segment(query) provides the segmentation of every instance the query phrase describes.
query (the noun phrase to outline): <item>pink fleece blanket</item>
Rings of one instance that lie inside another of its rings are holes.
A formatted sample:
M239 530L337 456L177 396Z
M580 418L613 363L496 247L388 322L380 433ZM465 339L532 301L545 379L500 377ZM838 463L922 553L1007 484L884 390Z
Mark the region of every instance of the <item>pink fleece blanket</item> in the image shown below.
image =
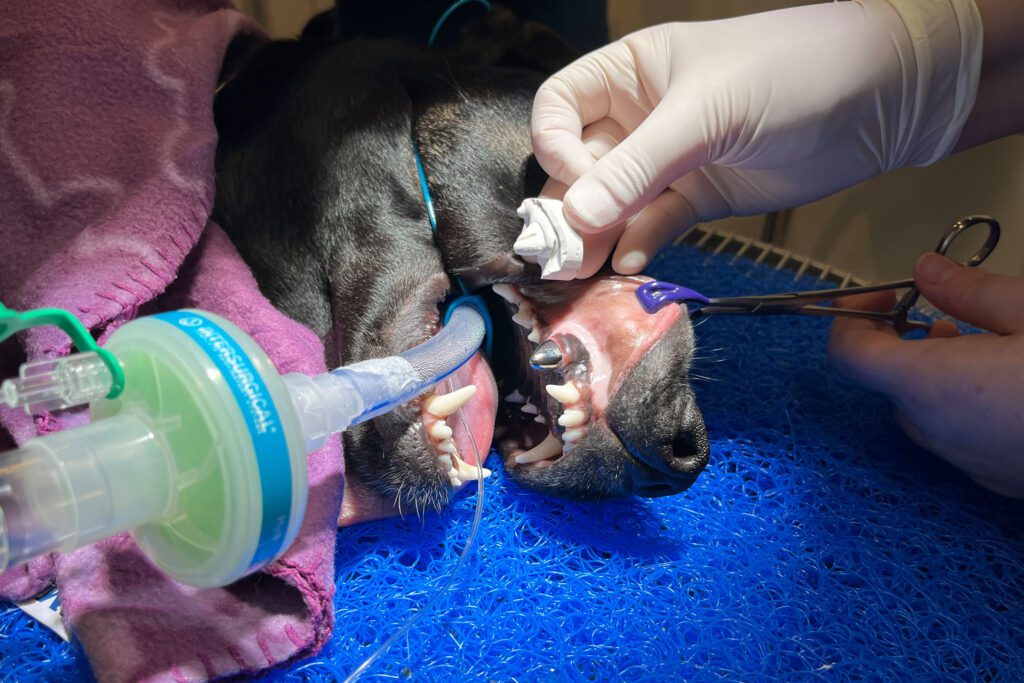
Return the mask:
M321 343L310 331L277 312L260 294L250 272L219 227L208 221L213 198L216 135L212 118L212 98L225 49L236 34L260 31L223 1L141 0L129 4L99 0L71 2L5 2L0 12L0 298L14 310L53 305L71 310L103 340L118 326L140 314L189 306L220 313L244 329L266 350L281 372L325 371ZM170 581L148 564L126 534L66 555L43 558L0 575L0 594L12 599L29 597L57 580L66 622L81 643L101 681L173 680L191 681L265 668L315 651L328 639L333 623L333 548L343 480L341 445L336 439L309 458L310 501L298 540L283 558L260 573L226 589L199 590ZM58 331L42 329L0 346L0 370L9 375L21 360L68 353L69 343ZM0 410L0 444L76 425L85 418L82 414L47 415L33 422L25 414Z

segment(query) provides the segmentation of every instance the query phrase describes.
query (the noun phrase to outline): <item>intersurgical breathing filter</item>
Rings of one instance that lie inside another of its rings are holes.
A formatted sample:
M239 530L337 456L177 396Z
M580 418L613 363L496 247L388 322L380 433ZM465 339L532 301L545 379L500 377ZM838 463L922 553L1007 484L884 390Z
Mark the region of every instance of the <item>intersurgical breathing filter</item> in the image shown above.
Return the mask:
M207 312L184 310L137 319L116 330L105 346L123 369L123 391L110 391L110 374L91 353L46 362L45 372L30 368L20 379L5 381L0 399L29 408L62 408L83 397L90 399L91 423L33 439L20 448L0 455L0 571L48 552L72 550L128 529L140 547L156 566L178 581L201 587L224 586L268 564L289 548L301 525L307 498L307 453L320 447L330 434L384 412L418 395L465 362L480 345L484 325L478 313L467 306L429 343L435 351L427 368L415 365L418 346L402 355L366 361L312 378L297 374L280 376L267 356L250 337L225 319Z
M34 439L16 451L0 456L0 568L16 564L43 553L73 549L128 529L139 545L158 567L177 580L197 586L223 586L276 558L288 547L300 527L306 503L307 477L303 436L286 387L264 352L242 331L217 315L195 311L181 311L137 319L114 332L106 346L120 362L126 378L125 390L115 399L100 399L91 404L92 423Z

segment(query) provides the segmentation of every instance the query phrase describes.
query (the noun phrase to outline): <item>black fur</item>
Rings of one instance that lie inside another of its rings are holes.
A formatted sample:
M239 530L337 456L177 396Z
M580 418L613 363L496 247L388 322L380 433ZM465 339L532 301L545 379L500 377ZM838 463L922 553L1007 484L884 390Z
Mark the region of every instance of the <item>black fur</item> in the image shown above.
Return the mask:
M437 327L437 306L452 287L452 274L474 287L501 281L536 281L537 271L512 255L511 247L522 226L514 210L525 196L535 196L546 178L531 157L528 124L533 94L547 73L572 59L572 51L553 34L535 25L523 25L500 11L477 23L457 51L429 51L390 41L345 35L343 43L326 40L326 22L313 23L303 40L267 44L254 53L218 94L215 113L218 133L216 218L231 236L271 302L324 338L329 366L398 353L430 336ZM659 344L626 381L630 389L612 398L608 424L587 437L593 454L572 467L512 473L525 484L561 495L592 498L631 494L662 495L688 486L707 460L707 441L685 375L693 339L688 327L672 344ZM399 410L345 432L347 466L381 494L412 508L439 507L447 502L451 492L413 423L417 412ZM418 143L437 210L439 231L431 236L412 152L414 140ZM671 406L650 417L634 401L660 382ZM688 440L683 457L672 457L681 437ZM644 464L646 457L665 460L665 467ZM696 415L680 426L679 415Z

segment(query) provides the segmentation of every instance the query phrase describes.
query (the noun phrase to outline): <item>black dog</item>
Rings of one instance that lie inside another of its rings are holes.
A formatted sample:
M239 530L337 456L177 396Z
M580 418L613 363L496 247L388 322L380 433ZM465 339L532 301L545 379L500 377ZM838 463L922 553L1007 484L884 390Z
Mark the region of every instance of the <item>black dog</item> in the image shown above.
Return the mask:
M513 255L512 245L523 226L515 211L525 197L536 196L547 178L532 159L528 125L533 94L548 73L572 59L573 52L550 31L497 10L465 30L459 46L442 51L340 33L315 20L302 40L264 44L249 57L216 97L218 133L216 217L235 242L271 302L324 338L330 366L398 353L438 332L439 307L453 288L453 276L486 293L496 323L493 369L506 401L497 406L492 379L481 362L461 374L480 389L462 411L481 454L489 447L496 412L505 434L499 445L507 472L525 486L565 497L592 499L630 495L659 496L680 492L692 483L708 461L708 442L687 376L694 341L690 322L673 305L654 315L643 313L632 294L641 279L607 275L569 283L540 281L538 269ZM437 427L438 420L420 400L345 433L347 470L400 509L444 506L459 482L449 477L450 462L474 462L470 440ZM536 342L553 338L567 351L565 364L556 370L533 371L527 361ZM417 143L437 212L438 231L432 236L413 152Z

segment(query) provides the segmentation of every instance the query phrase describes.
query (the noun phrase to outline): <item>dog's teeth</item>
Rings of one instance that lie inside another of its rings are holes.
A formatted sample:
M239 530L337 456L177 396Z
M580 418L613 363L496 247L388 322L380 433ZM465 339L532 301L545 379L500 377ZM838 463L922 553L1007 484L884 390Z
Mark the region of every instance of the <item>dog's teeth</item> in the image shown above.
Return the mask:
M516 388L512 393L505 397L505 401L511 403L520 404L525 403L526 399Z
M521 301L510 285L500 283L492 286L493 292L498 295L509 303L517 304Z
M538 408L528 401L519 409L524 413L532 415L538 415Z
M537 330L531 330L527 337L528 340L533 343L539 343L540 339L540 336Z
M452 469L453 465L452 459L450 455L440 455L437 459L445 469L447 471Z
M558 418L558 424L567 427L576 427L584 423L586 419L586 415L583 411L575 409L568 409Z
M464 481L475 481L477 478L477 468L460 459L456 462L458 470L459 478ZM492 474L490 470L486 468L481 468L484 480Z
M558 385L552 384L546 385L545 389L550 396L564 404L573 404L580 400L580 394L573 381L570 381L563 385Z
M476 385L467 385L453 392L443 395L434 395L424 399L423 404L426 410L433 415L440 418L447 417L455 412L469 401L472 396L476 393L477 389Z
M562 434L562 440L568 443L575 443L583 437L585 433L584 429L576 428L568 429Z
M527 329L532 330L533 328L533 322L531 317L523 311L517 311L512 317L513 322Z
M452 429L443 421L438 421L431 426L429 430L429 434L436 439L443 440L449 439L453 433Z
M536 370L543 369L554 369L558 367L562 364L563 358L562 353L557 344L551 340L547 340L537 348L530 357L530 364L532 368Z
M563 454L568 454L572 452L576 448L576 444L572 442L564 443L563 450Z
M543 424L547 422L544 416L538 414L534 419L534 423L535 422Z
M437 446L437 450L452 455L457 455L457 448L454 443L451 439L446 439Z
M516 463L521 464L536 462L550 458L562 452L563 445L559 439L553 435L549 433L542 443L525 452L515 456Z

